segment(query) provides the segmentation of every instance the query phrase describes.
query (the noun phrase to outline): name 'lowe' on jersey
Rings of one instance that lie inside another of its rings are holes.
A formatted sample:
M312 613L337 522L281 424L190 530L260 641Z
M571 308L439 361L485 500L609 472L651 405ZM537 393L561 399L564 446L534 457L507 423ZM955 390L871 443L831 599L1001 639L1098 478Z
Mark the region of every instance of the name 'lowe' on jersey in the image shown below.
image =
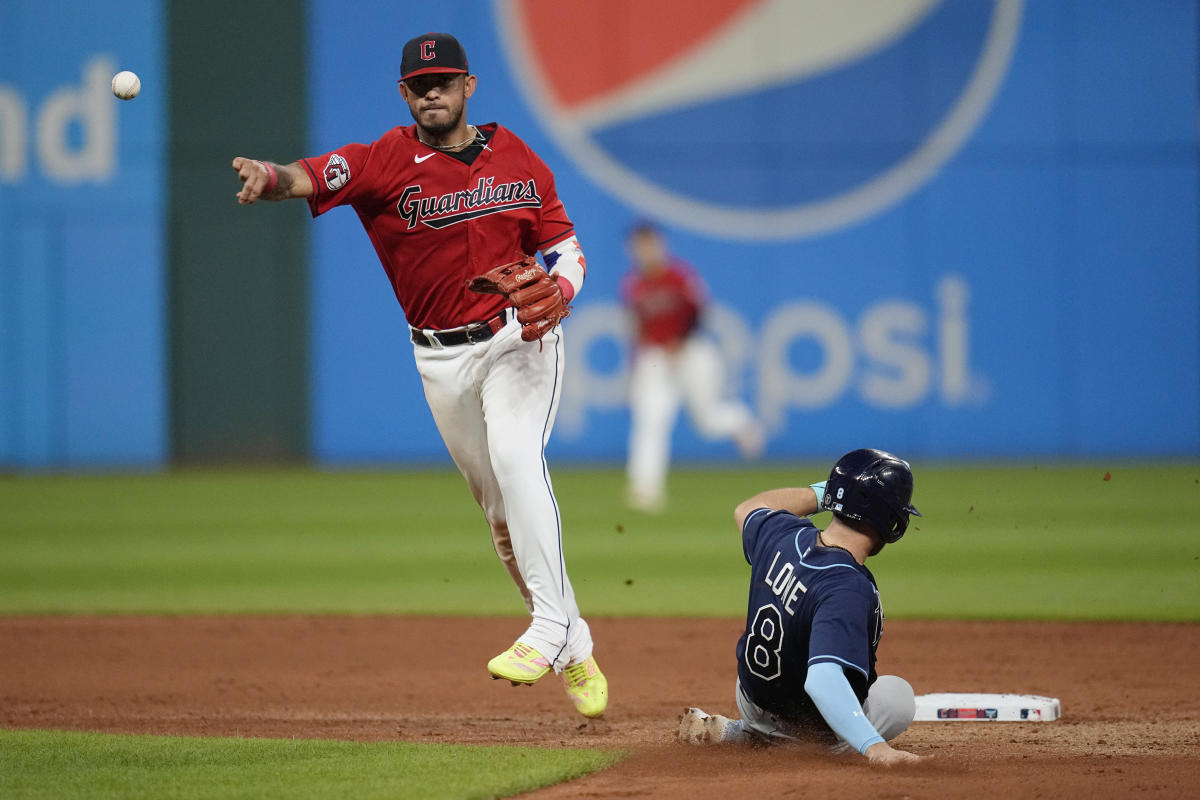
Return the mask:
M804 688L809 666L827 661L841 666L860 703L876 679L876 652L882 633L883 616L877 586L872 573L846 550L818 544L819 531L810 520L787 512L763 508L750 513L743 527L743 550L751 569L746 628L736 646L739 682L750 701L795 725L795 733L832 732Z

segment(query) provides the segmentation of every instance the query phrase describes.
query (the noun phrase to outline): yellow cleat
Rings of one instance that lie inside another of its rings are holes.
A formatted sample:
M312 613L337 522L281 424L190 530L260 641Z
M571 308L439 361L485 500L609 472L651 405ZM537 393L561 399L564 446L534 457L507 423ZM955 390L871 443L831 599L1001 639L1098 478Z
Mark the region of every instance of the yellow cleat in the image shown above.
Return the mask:
M608 697L607 681L597 664L593 656L583 662L566 668L563 673L567 693L579 712L585 717L592 718L601 716L607 707Z
M550 670L550 662L537 651L527 645L517 642L504 652L489 661L488 670L494 679L507 679L514 685L533 685Z

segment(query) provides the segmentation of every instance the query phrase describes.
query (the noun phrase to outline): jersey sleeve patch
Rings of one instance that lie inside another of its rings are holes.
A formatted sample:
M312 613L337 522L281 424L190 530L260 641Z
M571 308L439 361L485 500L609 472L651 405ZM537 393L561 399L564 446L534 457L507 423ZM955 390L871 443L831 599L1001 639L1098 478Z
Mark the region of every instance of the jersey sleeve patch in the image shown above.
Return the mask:
M347 160L337 153L332 153L329 158L323 171L323 176L326 187L332 192L338 191L348 183L351 177L350 169Z

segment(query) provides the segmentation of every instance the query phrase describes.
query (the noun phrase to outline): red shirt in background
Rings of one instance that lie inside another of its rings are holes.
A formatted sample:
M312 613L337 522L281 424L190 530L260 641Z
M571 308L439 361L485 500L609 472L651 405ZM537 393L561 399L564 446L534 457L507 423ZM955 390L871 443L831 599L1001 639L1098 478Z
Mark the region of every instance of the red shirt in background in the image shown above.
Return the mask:
M622 299L635 316L638 346L652 345L670 347L678 346L696 327L706 299L706 291L700 278L691 266L672 257L660 270L650 273L634 269L624 277L621 289Z

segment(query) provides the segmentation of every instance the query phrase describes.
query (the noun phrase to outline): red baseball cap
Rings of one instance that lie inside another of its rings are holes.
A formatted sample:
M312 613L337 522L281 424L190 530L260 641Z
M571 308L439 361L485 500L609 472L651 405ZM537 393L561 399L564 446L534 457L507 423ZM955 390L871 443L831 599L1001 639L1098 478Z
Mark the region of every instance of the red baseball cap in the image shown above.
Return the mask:
M469 68L465 50L455 37L447 33L429 33L413 38L404 45L402 53L401 82L413 76L434 73L469 73Z

